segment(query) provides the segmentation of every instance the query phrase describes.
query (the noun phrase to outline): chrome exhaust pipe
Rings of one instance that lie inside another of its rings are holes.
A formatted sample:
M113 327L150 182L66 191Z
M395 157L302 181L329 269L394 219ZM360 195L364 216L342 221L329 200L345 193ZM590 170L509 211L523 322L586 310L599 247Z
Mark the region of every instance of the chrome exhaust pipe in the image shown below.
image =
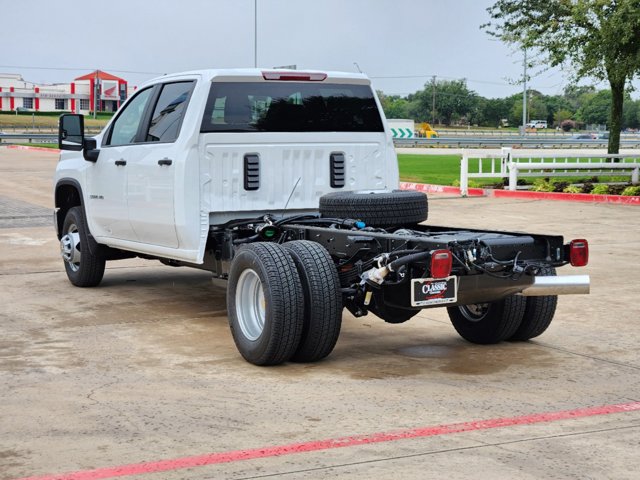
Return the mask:
M534 283L523 290L520 295L527 296L540 296L555 295L578 294L590 294L590 279L589 275L572 275L570 276L539 276L534 278Z

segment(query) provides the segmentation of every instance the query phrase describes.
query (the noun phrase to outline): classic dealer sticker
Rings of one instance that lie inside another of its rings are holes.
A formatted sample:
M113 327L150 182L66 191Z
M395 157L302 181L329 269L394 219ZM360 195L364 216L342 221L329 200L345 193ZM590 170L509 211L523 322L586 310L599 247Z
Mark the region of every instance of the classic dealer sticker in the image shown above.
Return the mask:
M457 301L457 277L451 275L450 277L439 279L426 278L412 280L412 291L411 302L412 306L424 306L445 304L449 303L453 303Z

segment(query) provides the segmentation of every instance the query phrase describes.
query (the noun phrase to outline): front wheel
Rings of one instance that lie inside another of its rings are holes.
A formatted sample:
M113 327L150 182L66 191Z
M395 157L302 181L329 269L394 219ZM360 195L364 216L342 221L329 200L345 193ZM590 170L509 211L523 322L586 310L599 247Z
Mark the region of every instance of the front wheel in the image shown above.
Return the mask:
M97 286L102 280L105 269L105 258L101 255L91 252L89 248L88 233L84 212L80 206L70 208L64 219L62 234L60 241L60 250L68 278L73 285L80 287L90 287Z
M512 295L498 301L489 303L465 305L447 308L450 319L457 332L467 341L478 344L493 344L511 338L521 324L525 309L526 302L524 297Z
M302 335L304 318L304 299L301 281L293 260L284 248L277 244L258 242L244 246L238 251L231 264L227 293L227 306L231 332L239 352L247 361L256 365L277 365L290 359L297 350Z

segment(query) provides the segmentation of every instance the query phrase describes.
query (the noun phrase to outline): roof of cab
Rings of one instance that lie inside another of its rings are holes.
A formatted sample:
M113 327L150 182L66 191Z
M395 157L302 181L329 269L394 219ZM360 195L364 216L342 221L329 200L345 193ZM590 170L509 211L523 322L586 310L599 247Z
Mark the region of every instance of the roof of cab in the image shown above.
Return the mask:
M170 79L178 79L188 77L200 76L206 81L212 81L215 79L222 79L232 81L241 81L244 79L254 81L261 81L270 82L275 80L265 80L262 73L269 72L279 72L295 74L326 74L325 82L370 84L370 80L365 74L352 72L309 70L297 70L273 68L243 68L241 69L210 69L196 70L167 74L150 80L144 83L141 87Z

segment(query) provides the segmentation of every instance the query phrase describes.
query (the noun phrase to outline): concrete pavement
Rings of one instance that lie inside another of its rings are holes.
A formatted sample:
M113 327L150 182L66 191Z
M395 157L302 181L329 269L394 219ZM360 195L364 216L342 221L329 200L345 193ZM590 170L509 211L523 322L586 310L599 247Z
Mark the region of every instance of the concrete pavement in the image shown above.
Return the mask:
M531 342L482 346L468 344L457 336L443 309L426 310L404 325L389 325L371 315L357 320L344 311L343 330L334 353L325 361L310 365L291 364L263 369L245 363L236 351L227 325L224 289L212 285L208 273L136 259L110 263L100 288L74 289L66 279L53 228L43 212L52 210L51 179L57 157L53 154L0 149L0 411L0 478L5 480L167 460L176 462L168 471L127 476L134 479L282 478L505 478L639 478L640 410L454 433L250 459L180 469L178 459L215 452L245 451L348 436L513 417L640 401L640 372L638 282L640 239L640 209L635 206L432 196L429 224L564 234L566 239L587 237L591 246L591 264L584 269L562 268L559 274L591 274L592 295L561 297L555 320L547 332ZM87 473L85 478L113 478Z

